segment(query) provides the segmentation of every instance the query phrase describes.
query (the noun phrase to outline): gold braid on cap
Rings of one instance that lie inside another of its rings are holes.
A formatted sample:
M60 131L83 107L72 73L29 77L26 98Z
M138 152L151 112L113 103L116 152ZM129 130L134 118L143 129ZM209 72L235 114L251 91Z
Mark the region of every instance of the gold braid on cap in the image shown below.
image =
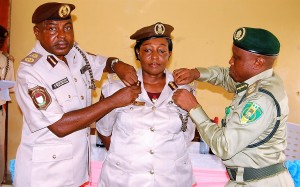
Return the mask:
M90 76L91 84L89 87L89 88L94 90L96 89L95 80L93 76L93 73L89 62L86 56L80 48L76 45L73 46L79 51L79 52L82 56L86 64L86 66L88 70Z

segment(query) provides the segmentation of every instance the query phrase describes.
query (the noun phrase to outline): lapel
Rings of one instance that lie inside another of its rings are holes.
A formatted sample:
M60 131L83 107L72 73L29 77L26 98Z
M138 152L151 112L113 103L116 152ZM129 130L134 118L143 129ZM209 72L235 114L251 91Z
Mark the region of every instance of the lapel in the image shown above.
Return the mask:
M158 99L155 103L152 103L152 102L149 97L144 87L143 79L142 75L142 71L140 68L137 73L138 77L138 78L141 82L141 86L142 92L139 96L138 100L147 103L148 105L152 105L159 106L167 100L167 102L170 100L173 94L173 92L169 86L168 87L168 82L174 80L172 74L167 70L165 70L166 76L166 83L161 93L161 94Z

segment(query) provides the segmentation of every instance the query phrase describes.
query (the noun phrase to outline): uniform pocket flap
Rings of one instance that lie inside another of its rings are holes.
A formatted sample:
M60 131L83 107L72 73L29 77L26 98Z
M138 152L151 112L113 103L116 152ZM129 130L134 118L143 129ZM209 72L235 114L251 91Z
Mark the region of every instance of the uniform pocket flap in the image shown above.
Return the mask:
M62 160L71 159L72 157L72 153L73 149L72 148L72 144L68 143L70 144L51 144L49 145L45 144L33 147L32 160L34 162L53 162Z

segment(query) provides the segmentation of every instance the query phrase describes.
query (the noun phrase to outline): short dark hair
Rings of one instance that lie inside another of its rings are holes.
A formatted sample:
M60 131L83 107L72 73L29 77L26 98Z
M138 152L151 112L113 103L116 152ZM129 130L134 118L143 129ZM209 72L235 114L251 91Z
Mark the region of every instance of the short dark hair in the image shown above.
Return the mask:
M136 51L137 50L139 50L142 44L146 41L150 39L157 38L163 38L167 39L168 45L169 52L170 51L174 50L173 49L173 44L171 38L165 37L152 37L148 38L145 38L141 40L137 41L134 47L134 51L136 58L136 60L140 60Z

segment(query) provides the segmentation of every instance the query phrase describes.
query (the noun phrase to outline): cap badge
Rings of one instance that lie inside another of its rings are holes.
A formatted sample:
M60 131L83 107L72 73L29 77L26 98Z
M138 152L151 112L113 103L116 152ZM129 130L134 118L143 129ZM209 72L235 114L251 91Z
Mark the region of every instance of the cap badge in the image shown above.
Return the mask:
M243 39L246 33L246 29L245 28L241 28L237 30L236 30L234 34L234 39L238 41L239 41Z
M154 28L155 33L158 35L163 35L165 31L165 28L163 24L159 23L157 23Z
M58 13L59 11L59 16L62 18L64 18L68 16L70 14L71 10L69 5L62 5L59 10Z

